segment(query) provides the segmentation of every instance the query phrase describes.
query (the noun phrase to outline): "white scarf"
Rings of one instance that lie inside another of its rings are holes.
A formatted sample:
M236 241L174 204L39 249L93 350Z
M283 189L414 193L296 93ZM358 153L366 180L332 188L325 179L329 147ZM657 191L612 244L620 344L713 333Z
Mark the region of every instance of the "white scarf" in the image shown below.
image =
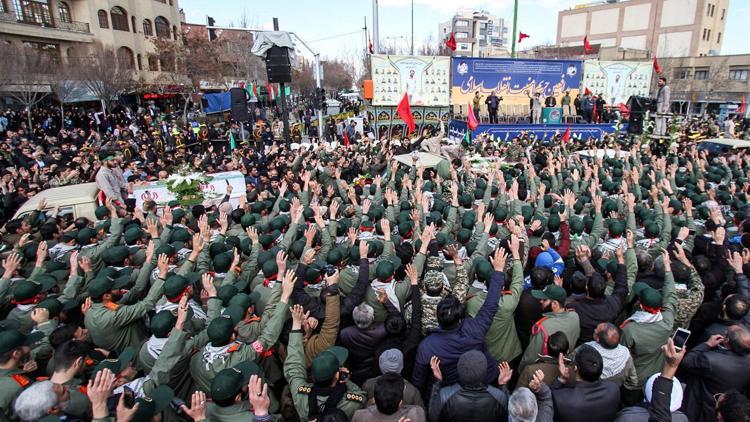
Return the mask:
M486 293L487 291L487 287L484 283L475 280L472 284L471 287L477 289Z
M157 338L152 335L147 342L147 350L150 355L154 358L158 358L163 349L166 342L167 342L168 338Z
M657 312L655 315L649 312L638 310L633 313L627 320L638 323L653 323L662 321L663 317L661 312Z
M76 249L78 247L74 245L68 245L64 243L59 243L50 248L48 252L51 259L54 261L62 262L61 261L65 254Z
M192 299L187 302L193 311L193 318L199 319L203 321L207 321L207 315L203 310L201 306ZM157 306L156 309L157 313L163 310L173 311L177 309L180 303L175 303L167 301L161 305Z
M210 343L205 346L202 355L202 361L204 362L206 370L211 370L211 366L216 359L220 359L222 363L225 363L227 358L229 355L228 349L233 346L238 342L233 342L224 346L216 347L211 345Z
M371 284L372 289L377 293L378 290L383 289L385 292L390 302L398 309L400 309L400 303L395 291L395 286L397 282L395 280L385 283L378 280L374 280Z
M147 376L138 378L117 388L112 392L115 394L119 394L123 392L125 385L134 392L136 398L143 398L145 395L143 388L146 382L151 379L148 375Z
M602 357L603 361L603 369L600 379L608 379L618 374L623 370L631 355L629 349L621 345L617 345L614 349L609 349L605 348L595 341L585 343L597 350Z
M18 304L17 303L16 308L23 312L30 312L34 307L35 309L36 304Z

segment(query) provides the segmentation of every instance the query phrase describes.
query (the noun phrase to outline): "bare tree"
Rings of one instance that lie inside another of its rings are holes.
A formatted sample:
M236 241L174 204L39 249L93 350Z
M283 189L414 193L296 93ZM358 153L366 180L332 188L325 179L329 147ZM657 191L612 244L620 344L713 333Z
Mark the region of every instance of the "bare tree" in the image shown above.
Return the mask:
M78 79L78 69L67 63L59 66L54 73L50 75L50 86L52 91L55 95L60 103L60 111L61 127L64 127L64 123L65 103L81 97L89 92L87 89Z
M134 88L136 83L130 64L125 60L118 60L114 52L106 50L99 49L95 54L87 58L81 59L81 65L79 71L83 85L87 87L92 94L103 103L105 113L109 111L113 101L118 98L121 94L125 94Z
M50 72L59 65L54 57L46 53L28 48L19 47L14 49L11 55L2 59L10 62L10 82L6 87L8 95L23 105L26 109L29 129L32 125L31 116L31 109L48 95L50 91Z

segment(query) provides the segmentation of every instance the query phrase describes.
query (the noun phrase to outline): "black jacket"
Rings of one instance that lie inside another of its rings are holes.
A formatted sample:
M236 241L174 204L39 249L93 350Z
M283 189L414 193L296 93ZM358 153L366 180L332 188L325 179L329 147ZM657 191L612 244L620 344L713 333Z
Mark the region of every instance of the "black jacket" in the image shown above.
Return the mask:
M608 422L614 420L619 407L620 397L619 387L613 382L600 380L593 382L577 381L574 387L565 386L557 380L551 386L553 396L555 421L566 422L577 422L583 420L587 422Z
M529 344L531 334L532 326L542 317L543 309L540 301L532 296L530 290L526 290L521 295L519 299L519 303L514 314L517 334L524 350Z
M509 394L505 386L497 388L491 386L471 387L461 387L458 383L441 388L439 383L434 383L429 405L429 419L434 422L450 422L454 421L471 422L507 421L507 407Z
M739 355L730 350L721 348L711 349L704 343L697 346L686 354L681 364L681 368L687 371L687 386L684 397L682 410L687 414L690 421L697 422L715 422L715 403L713 395L717 393L722 393L734 388L742 393L746 393L750 384L750 373L747 369L750 365L750 355Z
M597 325L602 322L613 322L623 308L628 292L626 269L625 265L619 264L615 276L615 284L612 294L603 298L593 298L585 297L569 304L567 307L576 311L579 317L581 330L579 339L576 345L577 346L592 340L594 331Z

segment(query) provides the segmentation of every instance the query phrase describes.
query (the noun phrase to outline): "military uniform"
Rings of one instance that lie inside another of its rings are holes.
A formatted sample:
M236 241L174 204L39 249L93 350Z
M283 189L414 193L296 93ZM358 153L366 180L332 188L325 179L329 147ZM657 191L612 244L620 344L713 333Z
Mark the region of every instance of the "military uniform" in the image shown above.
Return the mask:
M94 344L107 350L119 351L129 346L136 348L140 347L145 338L145 332L142 319L147 313L153 309L157 301L161 297L164 280L158 278L151 287L146 297L141 301L131 305L120 305L109 303L94 303L85 316L84 321Z
M301 420L309 420L308 411L308 401L311 393L314 388L312 384L307 383L307 373L305 363L305 358L303 344L303 334L299 331L292 331L289 336L288 354L284 366L284 374L289 384L294 405ZM341 410L351 419L355 411L363 408L367 397L365 392L363 391L351 381L346 381L346 392L336 407ZM319 408L324 406L327 396L318 395L317 399Z
M485 342L490 353L496 360L510 362L523 352L520 341L518 338L515 325L514 312L518 304L524 283L523 269L520 260L513 260L512 280L509 291L503 291L499 308L494 317L485 337ZM474 295L466 302L467 314L474 318L485 300L487 294L485 290Z
M32 380L28 377L19 369L14 368L6 370L0 370L0 411L3 421L10 421L14 420L12 407L15 399L22 391L32 383Z
M546 342L551 334L561 331L565 333L572 350L572 348L576 343L580 334L580 325L579 318L576 312L567 310L558 313L552 312L547 312L543 316L532 328L532 336L519 365L519 369L535 362L540 354L546 356Z
M687 288L680 287L675 290L677 300L675 308L675 316L673 329L682 328L688 328L693 317L703 302L705 287L700 276L694 268L690 268L690 277L687 284Z

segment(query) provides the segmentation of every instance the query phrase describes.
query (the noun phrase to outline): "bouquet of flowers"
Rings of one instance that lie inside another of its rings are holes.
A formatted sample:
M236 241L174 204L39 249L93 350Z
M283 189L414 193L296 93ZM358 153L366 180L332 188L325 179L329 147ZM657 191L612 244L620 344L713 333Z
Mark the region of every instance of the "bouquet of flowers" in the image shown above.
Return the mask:
M166 182L168 190L173 193L182 206L191 206L200 204L207 198L201 188L201 185L208 183L212 178L200 172L196 172L190 165L185 164L177 169L177 173L173 174L167 178Z

